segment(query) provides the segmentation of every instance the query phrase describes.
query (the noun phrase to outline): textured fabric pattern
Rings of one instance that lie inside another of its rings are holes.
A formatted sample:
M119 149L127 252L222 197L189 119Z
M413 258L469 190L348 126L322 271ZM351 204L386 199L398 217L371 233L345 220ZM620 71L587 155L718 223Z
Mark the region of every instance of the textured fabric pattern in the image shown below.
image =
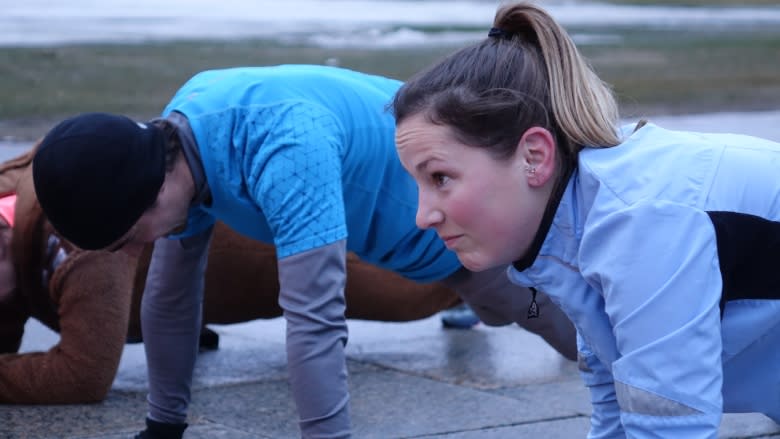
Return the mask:
M340 137L327 133L339 133L339 128L331 114L319 107L298 103L283 104L271 106L262 105L209 114L201 118L200 122L211 127L203 147L209 150L208 157L219 155L223 139L232 136L233 120L252 121L245 129L245 135L252 139L263 138L263 148L250 148L236 172L243 177L235 182L246 188L235 188L230 192L240 191L244 202L256 209L250 219L236 218L235 222L251 222L241 228L246 231L250 230L253 221L264 220L267 227L256 227L253 235L256 239L274 243L280 258L329 244L347 237L347 233L341 187ZM221 207L233 202L215 188L218 184L211 184L214 203L208 211L218 214L226 210Z
M365 260L414 280L427 281L444 279L460 266L455 255L447 250L432 230L420 231L414 223L417 204L417 188L396 157L394 138L394 121L386 106L399 86L398 81L340 69L317 66L279 66L262 68L242 68L204 72L191 79L175 96L164 112L178 111L186 116L198 142L213 200L211 206L198 206L191 212L189 226L182 236L198 233L219 218L244 235L276 245L281 258L347 238L347 248Z

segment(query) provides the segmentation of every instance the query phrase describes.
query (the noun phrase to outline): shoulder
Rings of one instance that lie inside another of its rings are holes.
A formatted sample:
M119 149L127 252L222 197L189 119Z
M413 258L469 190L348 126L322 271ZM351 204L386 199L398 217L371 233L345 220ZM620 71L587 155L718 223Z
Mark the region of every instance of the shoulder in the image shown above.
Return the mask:
M626 137L623 143L611 148L587 148L581 152L578 170L578 182L582 190L593 195L597 190L602 196L608 192L614 197L629 205L648 199L665 200L699 207L704 201L703 197L722 158L724 146L714 138L699 133L665 130L650 123Z
M54 256L51 277L49 281L50 290L61 294L67 291L81 295L89 296L100 295L129 295L132 287L136 269L136 261L128 256L121 252L89 251L74 249L68 252L63 248L60 253Z
M695 257L704 258L708 255L714 258L714 228L707 212L689 205L663 200L649 199L615 209L594 206L584 226L578 254L581 270L585 276L591 275L642 278L662 279L681 267L683 262Z

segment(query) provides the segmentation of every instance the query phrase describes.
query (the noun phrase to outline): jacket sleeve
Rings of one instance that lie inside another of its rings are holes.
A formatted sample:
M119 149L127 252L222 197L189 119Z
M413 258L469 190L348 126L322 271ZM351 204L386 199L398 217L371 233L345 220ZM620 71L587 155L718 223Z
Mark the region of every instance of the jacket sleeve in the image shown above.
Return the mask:
M155 421L167 423L182 423L186 420L193 371L198 350L198 340L200 332L204 277L212 228L200 234L178 240L162 238L155 242L141 305L141 322L148 367L149 391L148 399L149 407L148 416Z
M580 255L582 273L589 284L601 292L612 327L619 356L611 366L622 425L628 437L637 438L662 437L689 438L716 438L722 412L722 350L719 303L722 287L714 228L705 212L683 205L662 201L650 201L609 212L600 217L583 238Z
M347 327L344 315L345 310L344 291L346 275L346 241L342 241L281 259L279 263L280 289L280 302L287 324L287 354L291 388L299 413L302 436L308 438L341 438L350 436L349 399L345 351L347 340Z
M50 282L50 288L55 297L59 296L58 314L60 327L60 341L46 352L0 355L0 403L39 404L63 404L97 402L103 400L110 389L117 370L125 340L134 267L130 260L122 253L111 254L104 252L76 252L67 258L56 271Z
M625 435L620 418L620 408L617 402L612 374L606 366L591 351L585 342L578 335L578 366L585 385L589 388L592 406L591 423L588 439L624 439Z

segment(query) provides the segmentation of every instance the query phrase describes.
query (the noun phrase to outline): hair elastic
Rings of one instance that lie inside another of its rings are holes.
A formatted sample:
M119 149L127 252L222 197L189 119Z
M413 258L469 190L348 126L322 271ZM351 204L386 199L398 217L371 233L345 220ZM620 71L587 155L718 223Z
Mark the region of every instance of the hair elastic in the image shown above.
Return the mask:
M502 39L509 40L515 35L513 34L515 33L506 31L500 28L498 28L494 27L490 29L488 33L488 37L490 37Z

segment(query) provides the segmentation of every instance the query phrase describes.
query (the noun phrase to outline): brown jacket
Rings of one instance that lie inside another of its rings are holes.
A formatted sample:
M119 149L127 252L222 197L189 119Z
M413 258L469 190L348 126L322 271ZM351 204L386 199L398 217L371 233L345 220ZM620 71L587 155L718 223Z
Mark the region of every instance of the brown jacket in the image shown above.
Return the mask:
M35 197L31 175L31 152L0 165L0 194L17 192L17 201L12 246L17 272L18 287L13 298L0 304L0 403L79 403L100 401L106 396L117 370L126 336L140 336L139 307L151 250L149 246L137 262L120 252L82 251L59 238L45 218ZM233 323L280 316L282 312L278 304L278 282L274 247L242 237L222 224L217 224L210 248L204 299L204 323ZM423 318L459 303L457 295L440 284L418 284L363 262L353 255L348 256L347 317L372 320L403 321ZM60 341L47 352L17 354L26 321L32 316L61 335Z

